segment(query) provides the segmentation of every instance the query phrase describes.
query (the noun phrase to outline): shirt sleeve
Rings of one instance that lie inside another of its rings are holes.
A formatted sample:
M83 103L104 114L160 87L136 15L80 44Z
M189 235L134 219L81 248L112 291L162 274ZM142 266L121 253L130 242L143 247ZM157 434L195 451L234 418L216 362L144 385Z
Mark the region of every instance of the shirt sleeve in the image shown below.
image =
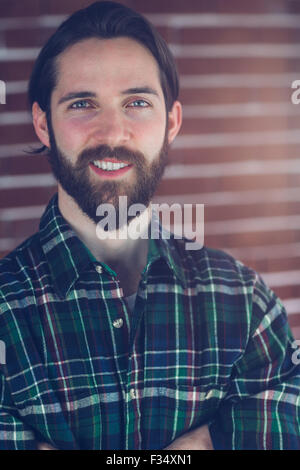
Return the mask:
M253 295L251 326L248 342L243 354L234 365L229 390L218 410L216 418L209 426L212 441L215 449L253 450L300 450L300 376L299 355L295 349L296 345L288 324L286 312L281 302L269 288L259 279Z
M37 443L32 429L23 422L18 415L16 408L13 406L5 379L4 375L0 374L0 450L35 450L37 447Z

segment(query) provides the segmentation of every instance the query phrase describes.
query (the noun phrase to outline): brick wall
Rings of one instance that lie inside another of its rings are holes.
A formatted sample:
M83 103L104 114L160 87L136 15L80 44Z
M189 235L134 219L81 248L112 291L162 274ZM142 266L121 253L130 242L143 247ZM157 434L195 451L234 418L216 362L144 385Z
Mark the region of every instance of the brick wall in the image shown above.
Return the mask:
M156 202L205 203L205 243L210 246L224 249L263 274L266 281L283 300L289 315L289 320L296 338L300 338L300 135L298 131L300 121L300 107L291 103L291 83L300 77L300 2L285 0L253 0L249 2L237 0L188 0L184 2L180 0L122 1L145 14L158 28L171 46L177 60L181 82L180 98L184 107L184 122L182 130L171 151L171 163L157 193ZM6 103L0 106L0 255L4 255L37 229L39 218L48 200L55 191L55 183L44 156L28 156L22 151L37 142L26 103L26 86L34 59L40 47L66 15L93 2L81 0L30 0L24 1L0 0L0 79L5 81L7 90Z

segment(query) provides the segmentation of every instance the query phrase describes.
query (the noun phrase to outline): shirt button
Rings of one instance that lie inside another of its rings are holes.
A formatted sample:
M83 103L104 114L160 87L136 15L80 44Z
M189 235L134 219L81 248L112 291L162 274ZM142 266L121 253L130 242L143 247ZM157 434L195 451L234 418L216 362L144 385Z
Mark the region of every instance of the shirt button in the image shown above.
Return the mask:
M99 266L95 266L97 267L95 268L97 272L97 273L101 274L102 272L102 266L98 265Z
M121 328L123 325L123 320L124 319L120 318L118 319L113 322L113 326L116 328Z
M212 390L210 390L205 397L205 399L209 399L213 397L214 391Z
M131 388L129 393L131 398L132 399L136 399L137 397L137 392L136 390L132 388L132 390Z

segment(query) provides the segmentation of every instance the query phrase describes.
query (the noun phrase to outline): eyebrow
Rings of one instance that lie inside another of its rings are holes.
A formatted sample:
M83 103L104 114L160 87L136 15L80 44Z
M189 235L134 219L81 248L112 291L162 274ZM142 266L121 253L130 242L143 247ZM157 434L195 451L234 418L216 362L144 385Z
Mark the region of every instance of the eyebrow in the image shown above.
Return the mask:
M87 91L81 91L77 92L70 92L63 96L59 99L58 104L61 104L67 101L68 101L75 99L80 99L92 97L95 98L96 96L97 95L93 92Z
M96 93L89 91L81 91L77 92L70 92L63 96L59 99L58 104L62 104L63 103L74 99L95 98L97 97ZM124 90L121 94L123 95L136 94L151 94L156 96L159 97L159 96L158 92L154 89L150 87L146 86L142 86L144 87L135 87Z
M159 96L158 92L154 89L150 87L146 86L142 87L136 87L127 89L122 92L123 95L132 94L150 94L154 95Z

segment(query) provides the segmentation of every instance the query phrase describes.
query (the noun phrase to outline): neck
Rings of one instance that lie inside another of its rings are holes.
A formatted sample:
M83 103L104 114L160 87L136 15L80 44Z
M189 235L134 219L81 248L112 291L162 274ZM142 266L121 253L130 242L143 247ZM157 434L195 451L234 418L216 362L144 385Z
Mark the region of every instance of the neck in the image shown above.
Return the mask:
M131 220L129 224L118 230L107 232L103 230L85 214L81 210L75 201L59 186L58 193L58 203L60 211L77 235L88 248L97 260L106 263L113 269L117 270L126 268L134 265L136 269L142 270L145 265L147 260L148 244L148 237L146 236L151 218L151 205L138 217L139 227L138 236L133 238L131 234L137 222L137 217Z

